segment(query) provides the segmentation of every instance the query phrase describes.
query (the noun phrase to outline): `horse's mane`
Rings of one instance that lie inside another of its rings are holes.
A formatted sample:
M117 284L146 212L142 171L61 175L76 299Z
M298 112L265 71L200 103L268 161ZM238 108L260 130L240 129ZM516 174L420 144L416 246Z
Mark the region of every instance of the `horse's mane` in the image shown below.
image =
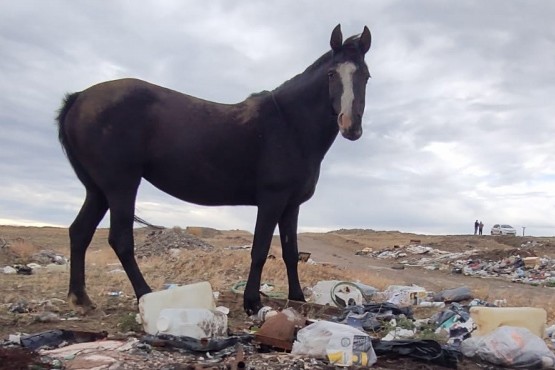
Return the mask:
M302 81L304 77L310 75L314 72L318 70L323 66L328 64L331 59L333 55L333 51L330 50L317 59L316 61L309 66L301 73L284 82L273 91L276 91L285 88ZM349 37L349 38L344 41L342 48L345 50L353 50L358 49L358 43L360 39L360 34Z

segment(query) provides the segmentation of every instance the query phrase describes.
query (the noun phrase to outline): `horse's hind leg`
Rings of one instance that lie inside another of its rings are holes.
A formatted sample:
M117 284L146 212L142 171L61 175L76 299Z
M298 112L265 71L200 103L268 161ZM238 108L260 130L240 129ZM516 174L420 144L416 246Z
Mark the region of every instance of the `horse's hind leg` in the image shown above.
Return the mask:
M126 188L122 187L118 190L110 193L108 199L110 210L110 224L109 243L115 252L132 284L137 299L147 293L152 291L146 282L138 266L134 256L134 245L133 228L135 201L140 177L136 184L131 187Z
M79 213L69 229L70 243L70 279L68 297L69 303L76 308L85 313L94 308L93 304L86 293L85 284L85 254L98 225L106 213L108 208L108 204L106 199L99 189L87 188L86 198L82 207Z

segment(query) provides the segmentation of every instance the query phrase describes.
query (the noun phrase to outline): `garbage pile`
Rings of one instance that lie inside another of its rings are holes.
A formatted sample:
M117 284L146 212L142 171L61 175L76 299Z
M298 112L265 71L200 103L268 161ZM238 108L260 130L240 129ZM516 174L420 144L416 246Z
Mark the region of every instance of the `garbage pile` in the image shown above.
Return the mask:
M140 258L145 257L150 257L156 255L170 254L172 256L177 256L182 249L192 250L211 251L215 248L211 245L188 233L182 229L177 227L169 229L157 229L150 231L144 242L135 246L135 255Z
M555 260L550 258L536 256L532 247L538 245L538 242L523 244L521 248L508 250L496 250L488 252L473 250L462 252L451 252L417 244L412 244L390 248L378 251L374 251L368 248L356 252L357 255L362 255L380 259L394 259L404 266L419 267L429 270L443 270L475 277L502 277L517 283L555 285Z
M0 267L0 273L7 274L11 274L30 275L39 272L51 272L68 271L69 259L62 255L54 251L44 249L27 256L22 257L17 252L17 247L13 247L10 242L4 239L0 239L0 250L5 257L4 261L10 261L12 264ZM19 263L12 263L14 262L21 262Z
M468 287L459 287L434 293L417 286L390 286L382 292L360 283L330 281L318 283L313 289L312 301L321 301L326 295L322 294L330 285L328 305L336 305L344 311L329 321L350 327L349 329L320 320L299 330L291 353L326 356L330 364L343 366L358 365L371 365L381 358L405 356L450 368L456 368L463 356L496 365L524 368L555 368L555 355L542 339L548 336L554 338L555 325L546 329L547 314L544 309L531 307L498 307L506 304L506 300L490 303L474 298ZM430 318L415 320L412 312L423 308L440 308ZM337 354L337 339L334 334L353 344ZM317 352L313 347L314 343L325 338L325 352ZM371 337L372 346L368 346L365 335ZM438 340L429 339L431 333ZM357 348L353 343L363 343ZM351 333L352 328L360 331Z
M417 361L443 368L455 368L465 361L478 361L496 365L526 368L554 368L555 356L543 340L555 334L555 324L546 330L547 313L544 309L529 307L502 307L474 298L469 288L459 287L434 293L417 286L391 286L382 291L358 282L322 281L310 289L309 303L266 299L265 306L247 320L248 327L233 332L228 324L229 308L217 305L216 293L208 282L183 285L172 284L168 289L147 294L140 298L137 318L146 334L136 338L118 339L107 337L107 333L92 333L58 329L34 334L14 334L0 345L0 361L6 349L23 349L37 353L53 368L73 368L124 369L161 368L169 363L196 364L197 368L236 369L279 369L283 368L324 369L330 366L386 366L390 363L405 361L403 368L411 367L410 361ZM429 318L415 319L415 312L429 309Z

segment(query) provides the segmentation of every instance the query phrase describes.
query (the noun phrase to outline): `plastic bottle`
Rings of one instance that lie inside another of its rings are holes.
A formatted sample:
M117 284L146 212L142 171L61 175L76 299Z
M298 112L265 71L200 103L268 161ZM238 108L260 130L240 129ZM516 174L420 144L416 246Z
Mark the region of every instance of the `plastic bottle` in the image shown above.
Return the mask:
M159 317L156 323L156 327L159 333L191 337L197 339L227 336L227 315L217 310L193 308L174 308L172 309L165 309L161 310Z

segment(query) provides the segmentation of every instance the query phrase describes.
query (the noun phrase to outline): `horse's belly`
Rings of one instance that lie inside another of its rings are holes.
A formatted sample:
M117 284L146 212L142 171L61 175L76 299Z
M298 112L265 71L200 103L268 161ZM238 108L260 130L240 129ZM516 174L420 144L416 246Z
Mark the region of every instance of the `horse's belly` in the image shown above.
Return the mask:
M157 188L166 193L184 201L201 205L209 205L213 206L222 205L255 205L255 188L239 179L233 179L233 180L217 178L217 176L207 181L200 176L180 177L174 177L171 179L164 179L146 175L144 178Z

